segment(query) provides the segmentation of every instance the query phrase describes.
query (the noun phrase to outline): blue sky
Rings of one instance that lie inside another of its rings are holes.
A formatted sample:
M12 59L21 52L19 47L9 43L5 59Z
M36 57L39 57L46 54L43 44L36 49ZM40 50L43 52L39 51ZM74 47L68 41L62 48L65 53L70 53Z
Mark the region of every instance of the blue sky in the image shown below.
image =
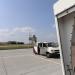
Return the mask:
M28 42L28 37L29 33L32 34L36 34L36 37L37 35L39 41L57 41L56 31L54 18L53 9L53 4L58 0L0 0L0 41L7 41L12 40L21 41Z

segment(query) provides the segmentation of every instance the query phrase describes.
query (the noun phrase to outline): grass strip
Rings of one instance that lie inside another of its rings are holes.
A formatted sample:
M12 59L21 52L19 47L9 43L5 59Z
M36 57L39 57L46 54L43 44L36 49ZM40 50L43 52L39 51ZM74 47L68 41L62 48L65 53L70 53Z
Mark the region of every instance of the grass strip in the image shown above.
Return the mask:
M15 49L24 49L29 48L33 48L33 46L31 45L0 45L0 50L4 50Z

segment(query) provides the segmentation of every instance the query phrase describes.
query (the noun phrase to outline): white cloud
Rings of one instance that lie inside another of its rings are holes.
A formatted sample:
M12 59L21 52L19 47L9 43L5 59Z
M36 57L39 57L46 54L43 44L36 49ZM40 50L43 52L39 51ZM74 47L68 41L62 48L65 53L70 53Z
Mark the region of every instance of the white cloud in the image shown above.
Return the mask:
M9 33L9 29L0 29L0 35L7 35Z
M30 32L34 32L34 29L30 27L17 27L13 29L13 32L22 32L26 33Z
M36 31L31 27L15 27L17 28L9 29L0 29L0 36L9 36L13 34L20 33L21 32L22 33L26 33L26 34L30 32L33 33Z

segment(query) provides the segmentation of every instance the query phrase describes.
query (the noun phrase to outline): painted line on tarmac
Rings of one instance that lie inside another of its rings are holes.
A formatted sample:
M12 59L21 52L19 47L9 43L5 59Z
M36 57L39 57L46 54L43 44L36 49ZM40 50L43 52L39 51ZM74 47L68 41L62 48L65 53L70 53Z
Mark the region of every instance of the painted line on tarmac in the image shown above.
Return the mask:
M39 58L43 60L51 62L56 64L61 65L61 63L58 63L52 60L44 58L44 57L40 55L36 55L32 54L34 55L30 54L25 54L27 55L16 55L12 56L14 55L8 56L0 56L1 59L2 57L5 58L17 57L21 57L24 56L22 57L27 56L31 56Z
M1 59L2 57L5 58L17 57L29 56L33 56L35 55L27 54L25 55L16 55L4 56L0 56Z
M61 65L61 63L58 63L54 61L45 59L46 58L40 58L43 59L46 61L48 61L56 64Z
M56 64L61 65L61 63L58 63L52 60L48 59L45 58L41 56L40 58L46 61L48 61ZM60 61L61 61L61 60L60 59Z

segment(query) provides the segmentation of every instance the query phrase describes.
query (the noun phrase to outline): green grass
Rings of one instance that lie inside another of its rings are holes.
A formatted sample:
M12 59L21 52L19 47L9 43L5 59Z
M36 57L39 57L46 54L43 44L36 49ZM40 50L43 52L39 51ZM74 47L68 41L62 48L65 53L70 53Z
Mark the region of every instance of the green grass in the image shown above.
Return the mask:
M0 45L0 50L4 50L13 49L20 49L31 48L34 46L30 45Z

